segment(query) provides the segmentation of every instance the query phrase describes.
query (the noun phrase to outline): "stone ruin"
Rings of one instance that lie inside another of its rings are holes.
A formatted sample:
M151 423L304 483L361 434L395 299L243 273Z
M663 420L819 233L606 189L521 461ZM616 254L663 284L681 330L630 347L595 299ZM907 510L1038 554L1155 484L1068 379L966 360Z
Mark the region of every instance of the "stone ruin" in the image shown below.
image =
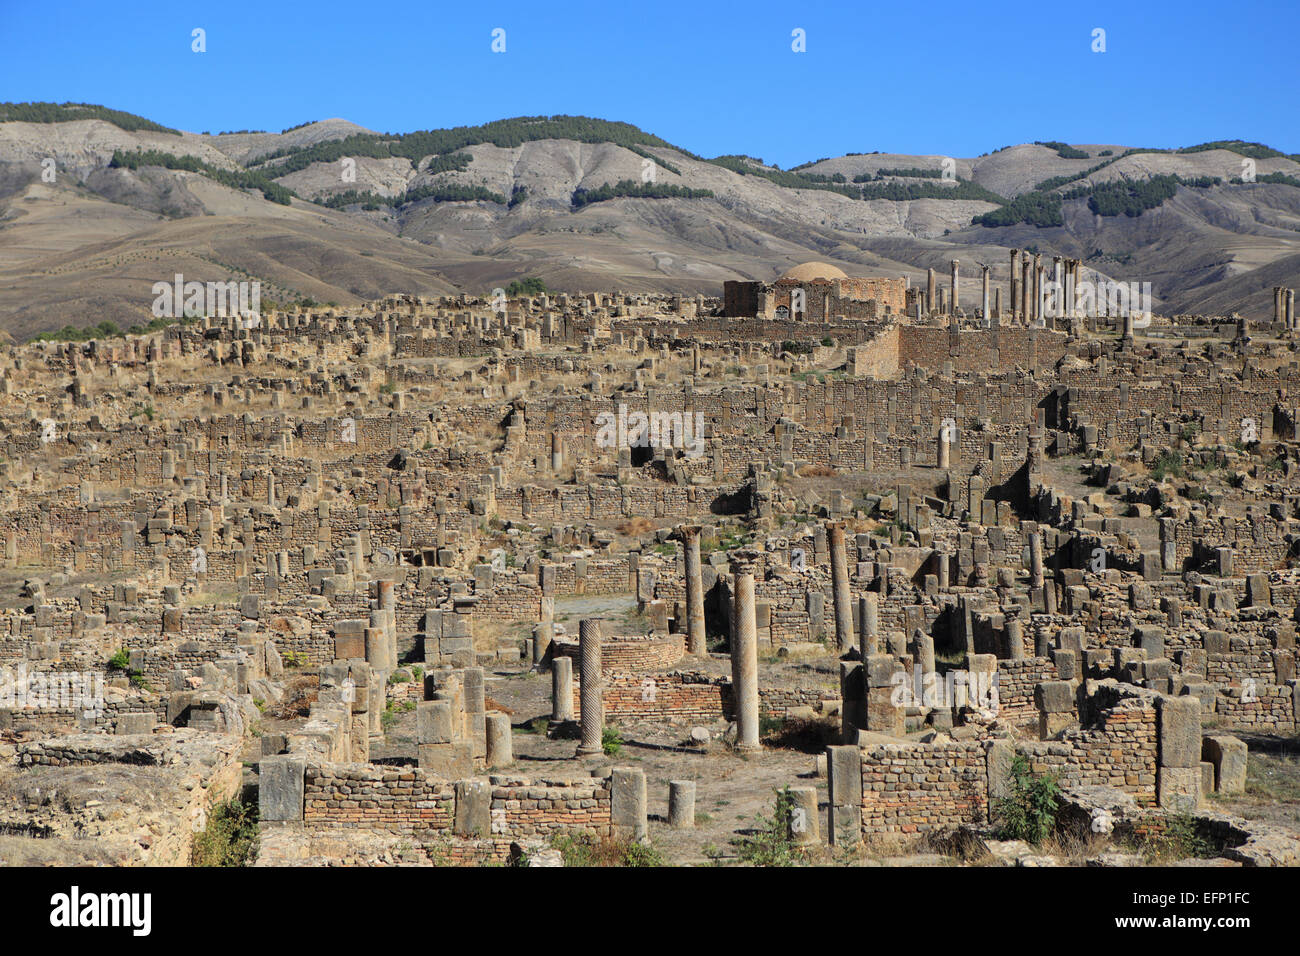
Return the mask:
M984 267L979 307L963 313L956 261L948 294L906 289L907 307L794 317L726 315L720 300L614 292L510 299L388 297L365 306L180 323L143 337L8 347L0 358L0 530L6 598L0 623L0 861L185 862L211 808L234 797L258 804L262 864L557 862L557 835L668 845L670 862L698 862L705 819L738 793L770 805L773 786L789 786L795 844L866 849L889 837L989 830L1021 764L1059 780L1070 813L1139 835L1189 816L1227 862L1296 864L1297 835L1249 816L1241 796L1254 749L1300 730L1295 655L1300 478L1293 293L1280 290L1271 323L1213 317L1053 314L1042 259L1014 252L1006 301ZM1055 281L1071 302L1078 260L1056 260ZM88 768L115 780L110 814ZM55 787L66 800L34 807L32 794Z

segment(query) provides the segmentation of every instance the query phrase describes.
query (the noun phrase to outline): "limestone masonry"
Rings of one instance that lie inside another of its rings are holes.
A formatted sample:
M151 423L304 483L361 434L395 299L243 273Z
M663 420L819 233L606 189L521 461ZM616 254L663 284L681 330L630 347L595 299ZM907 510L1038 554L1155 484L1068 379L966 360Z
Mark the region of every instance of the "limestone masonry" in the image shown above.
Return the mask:
M1012 251L1011 287L994 290L982 265L980 308L958 310L961 263L923 288L808 262L772 282L727 281L723 299L609 292L508 298L390 296L363 307L182 320L146 336L5 346L0 361L0 863L186 864L204 852L213 818L256 810L257 865L559 863L581 846L687 864L745 860L754 816L776 809L775 825L806 860L859 861L979 842L982 862L1046 865L1069 853L1139 864L1180 834L1196 834L1197 858L1231 866L1300 864L1294 805L1261 789L1260 763L1294 751L1300 716L1295 637L1300 591L1300 376L1290 290L1276 289L1272 320L1048 307L1034 289L1053 272L1069 303L1080 262ZM1038 780L1057 788L1053 843L1009 837L1009 813Z

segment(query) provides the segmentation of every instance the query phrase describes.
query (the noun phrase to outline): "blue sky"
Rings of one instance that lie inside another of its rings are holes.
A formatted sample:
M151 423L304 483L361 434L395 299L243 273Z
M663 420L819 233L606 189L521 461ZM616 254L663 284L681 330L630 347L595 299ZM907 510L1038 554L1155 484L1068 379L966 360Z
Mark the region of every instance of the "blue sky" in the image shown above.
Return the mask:
M1044 140L1165 147L1229 138L1260 141L1288 152L1300 152L1294 45L1300 26L1300 4L1289 2L972 3L612 2L446 3L337 2L157 2L45 4L0 0L0 99L98 102L194 132L250 128L277 130L308 120L339 116L383 132L467 125L515 115L570 113L627 121L704 156L740 151L786 167L832 154L873 151L974 156L1017 142ZM191 30L205 29L207 52L191 52ZM491 52L493 29L505 29L506 52ZM794 29L805 31L806 53L791 51ZM1092 52L1095 28L1105 29L1105 53Z

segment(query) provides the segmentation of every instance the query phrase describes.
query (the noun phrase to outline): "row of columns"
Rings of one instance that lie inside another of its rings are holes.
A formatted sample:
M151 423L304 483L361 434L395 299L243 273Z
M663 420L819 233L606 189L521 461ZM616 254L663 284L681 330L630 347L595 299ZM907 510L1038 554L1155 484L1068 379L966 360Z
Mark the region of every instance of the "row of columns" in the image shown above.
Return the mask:
M1273 324L1282 325L1287 329L1292 330L1296 329L1295 320L1295 290L1284 287L1273 287L1274 299L1274 311Z
M731 642L732 685L737 729L737 749L759 750L759 709L755 581L751 568L733 563ZM853 647L856 636L861 661L867 661L879 651L879 594L867 593L858 596L858 633L854 635L844 524L837 521L827 523L832 576L835 629L839 654L847 654ZM604 708L603 703L602 637L599 619L583 619L579 625L580 715L580 741L578 757L603 753ZM573 720L572 661L561 655L552 664L553 721L564 722ZM696 558L688 560L688 616L698 597L698 620L703 625L702 586L693 595L690 589L691 568L698 572L698 526L681 529L689 556L693 542ZM1029 535L1030 588L1043 588L1045 579L1042 533ZM948 561L939 562L939 587L949 586ZM932 645L921 639L916 646L932 649ZM1013 640L1013 647L1024 642Z
M1017 249L1010 249L1010 296L1012 319L1018 319L1026 325L1045 319L1047 302L1043 256L1038 253L1031 254ZM1053 255L1053 314L1069 318L1076 317L1077 286L1080 280L1082 260Z
M736 568L733 572L731 651L733 696L738 730L737 747L742 750L757 750L759 746L759 706L755 585L752 571ZM604 706L603 700L602 639L600 620L582 619L579 626L580 713L579 717L580 739L577 756L588 756L603 753ZM552 722L572 722L572 661L562 656L554 659L552 666Z

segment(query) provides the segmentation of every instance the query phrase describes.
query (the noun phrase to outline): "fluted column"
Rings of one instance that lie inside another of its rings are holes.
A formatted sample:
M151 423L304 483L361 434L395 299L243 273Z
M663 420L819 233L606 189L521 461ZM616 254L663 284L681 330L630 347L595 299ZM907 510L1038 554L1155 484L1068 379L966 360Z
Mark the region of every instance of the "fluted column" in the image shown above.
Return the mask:
M583 619L580 623L580 716L581 742L577 752L579 756L603 753L602 737L604 722L603 701L602 646L600 622L595 619Z
M959 260L953 259L951 262L951 300L949 304L949 310L951 314L956 315L959 309Z

